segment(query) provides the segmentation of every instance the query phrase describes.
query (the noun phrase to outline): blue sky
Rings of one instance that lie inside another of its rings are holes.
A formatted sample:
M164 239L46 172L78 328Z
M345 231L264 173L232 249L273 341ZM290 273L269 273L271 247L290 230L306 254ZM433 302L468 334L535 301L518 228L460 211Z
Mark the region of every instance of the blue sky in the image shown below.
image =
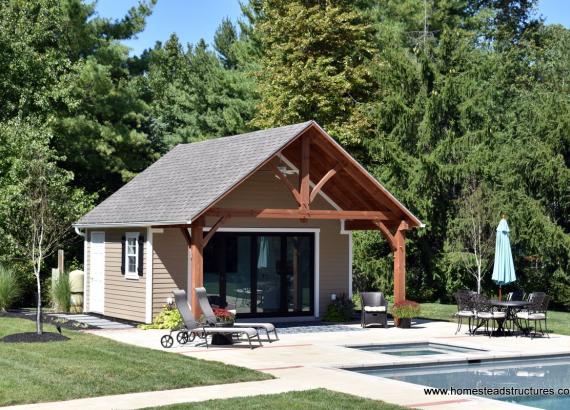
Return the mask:
M125 41L126 45L132 48L132 54L139 54L145 49L153 46L156 40L165 42L172 32L176 32L183 44L188 43L194 44L202 38L211 43L216 29L223 18L228 17L235 22L241 14L238 0L158 0L151 17L147 18L147 26L137 39ZM539 0L539 14L546 18L546 23L561 24L570 28L570 0ZM129 8L137 4L138 0L97 0L97 12L104 17L119 18L123 17Z

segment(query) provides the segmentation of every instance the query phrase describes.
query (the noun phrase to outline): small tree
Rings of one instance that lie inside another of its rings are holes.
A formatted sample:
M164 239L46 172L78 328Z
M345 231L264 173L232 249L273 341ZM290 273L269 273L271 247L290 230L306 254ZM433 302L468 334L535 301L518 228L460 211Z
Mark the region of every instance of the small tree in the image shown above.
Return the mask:
M2 230L18 256L30 262L33 268L37 291L37 333L42 334L41 310L42 306L41 272L44 261L66 242L72 239L71 232L71 223L86 211L89 200L81 190L69 187L69 182L73 179L73 175L57 166L55 153L49 147L50 136L42 126L34 122L29 123L18 120L0 126L0 142L7 144L4 148L11 155L5 165L6 177L0 186L1 194L0 203Z
M483 277L490 267L494 241L492 222L495 213L490 202L490 196L485 187L475 181L471 181L467 185L458 201L459 210L457 216L450 223L446 245L448 256L451 262L459 262L476 281L477 285L477 292L481 293L481 285Z

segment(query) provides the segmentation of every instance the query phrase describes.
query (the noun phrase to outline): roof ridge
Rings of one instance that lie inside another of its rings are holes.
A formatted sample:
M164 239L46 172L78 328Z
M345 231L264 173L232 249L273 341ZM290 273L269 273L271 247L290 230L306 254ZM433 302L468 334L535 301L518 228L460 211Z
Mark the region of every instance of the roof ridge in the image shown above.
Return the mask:
M193 145L193 146L204 143L221 140L226 140L231 138L244 137L252 134L278 130L281 129L290 128L303 125L307 126L316 121L312 120L308 120L308 121L292 124L286 125L270 128L265 128L257 130L247 132L239 134L230 135L218 137L214 137L194 142L180 143L174 146L173 149L177 147Z

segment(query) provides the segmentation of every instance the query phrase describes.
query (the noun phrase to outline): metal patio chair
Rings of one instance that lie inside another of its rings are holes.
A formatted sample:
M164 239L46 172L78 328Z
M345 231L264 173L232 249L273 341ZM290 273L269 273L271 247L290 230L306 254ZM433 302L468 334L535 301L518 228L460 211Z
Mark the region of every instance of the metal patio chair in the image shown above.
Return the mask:
M462 326L464 318L468 320L468 326L469 334L471 334L472 326L472 321L475 317L471 295L469 291L457 291L454 295L457 305L457 312L454 314L457 319L457 328L455 334L459 332Z

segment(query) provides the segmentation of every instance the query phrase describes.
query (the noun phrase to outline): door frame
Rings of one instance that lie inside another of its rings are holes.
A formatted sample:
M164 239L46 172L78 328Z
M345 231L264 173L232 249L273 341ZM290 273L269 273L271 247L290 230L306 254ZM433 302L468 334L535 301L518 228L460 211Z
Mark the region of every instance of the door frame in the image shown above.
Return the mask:
M313 257L314 261L313 291L314 291L312 312L307 314L306 316L313 316L317 318L320 316L320 261L320 228L276 228L230 227L221 227L216 231L218 232L254 233L314 233L314 253ZM271 314L271 317L288 316L303 316L303 314L295 314L287 313L285 314ZM245 315L239 315L244 317L261 316L260 314L247 314ZM209 231L211 227L204 227L204 231Z
M90 231L89 243L90 247L89 252L89 290L88 301L89 311L97 313L104 314L105 300L105 271L106 249L106 231ZM93 271L92 267L93 257L93 234L101 234L103 237L103 253L102 251L103 262L102 283L101 302L102 310L94 310L92 305L91 300L93 294L92 279Z

